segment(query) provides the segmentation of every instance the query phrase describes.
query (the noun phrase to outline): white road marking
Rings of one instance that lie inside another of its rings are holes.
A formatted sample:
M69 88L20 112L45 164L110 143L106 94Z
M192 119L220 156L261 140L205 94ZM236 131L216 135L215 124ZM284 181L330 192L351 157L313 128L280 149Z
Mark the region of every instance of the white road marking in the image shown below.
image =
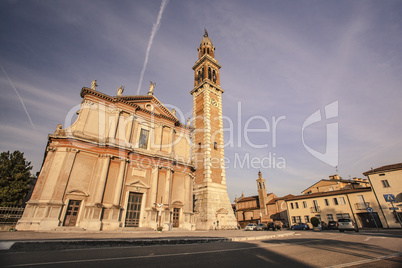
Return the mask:
M387 237L374 236L370 236L365 239L363 240L365 241L369 241L371 239L386 239Z
M15 242L0 242L0 250L9 250L11 247Z
M402 253L396 253L394 254L388 255L375 258L358 261L353 262L344 264L337 265L326 267L327 268L337 268L348 267L357 265L362 264L364 264L381 260L383 260L395 257L402 255Z

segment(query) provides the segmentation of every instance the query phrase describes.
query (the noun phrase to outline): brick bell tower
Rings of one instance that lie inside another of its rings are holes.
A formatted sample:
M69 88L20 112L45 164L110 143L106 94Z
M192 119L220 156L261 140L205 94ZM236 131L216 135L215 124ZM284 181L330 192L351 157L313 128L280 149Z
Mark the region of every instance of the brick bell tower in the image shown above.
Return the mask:
M196 223L196 228L205 230L212 229L222 229L237 228L237 223L227 191L225 171L223 131L222 114L222 94L224 90L220 88L219 70L221 67L215 57L215 48L210 39L206 30L198 50L199 58L193 67L194 73L194 89L190 92L193 97L193 126L195 130L193 133L193 159L196 167L194 185L194 208Z
M258 179L256 180L257 184L259 200L260 212L260 218L261 222L266 222L269 220L268 215L267 206L266 204L268 203L267 192L265 183L265 179L262 178L262 174L259 170L258 175Z

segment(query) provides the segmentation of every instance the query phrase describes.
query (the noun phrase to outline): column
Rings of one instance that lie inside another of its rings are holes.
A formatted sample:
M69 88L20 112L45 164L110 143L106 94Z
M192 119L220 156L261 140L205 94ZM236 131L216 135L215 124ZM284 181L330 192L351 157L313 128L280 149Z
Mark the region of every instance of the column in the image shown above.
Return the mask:
M157 192L157 186L158 188L157 182L159 170L159 167L157 166L153 166L152 169L151 175L150 192L149 196L150 204L151 207L155 207L156 198Z
M120 201L122 188L122 182L123 184L126 168L126 160L124 159L122 159L120 166L118 177L115 190L114 197L113 205L115 206L119 206L120 205Z
M95 203L97 203L101 204L103 199L104 191L106 183L110 161L110 157L109 155L100 156L102 157L103 164L100 179L98 183L97 188L96 194L94 200Z

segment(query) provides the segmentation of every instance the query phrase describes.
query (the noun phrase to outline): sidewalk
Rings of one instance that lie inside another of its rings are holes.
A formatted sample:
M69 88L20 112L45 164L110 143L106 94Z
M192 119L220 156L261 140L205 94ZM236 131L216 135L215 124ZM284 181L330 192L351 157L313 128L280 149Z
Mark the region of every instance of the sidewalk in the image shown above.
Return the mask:
M290 236L296 232L286 230L282 231L255 231L233 230L220 230L218 231L165 231L161 233L154 231L119 231L109 232L105 231L91 232L86 231L58 232L32 232L28 231L6 232L0 232L0 250L24 251L45 250L56 250L67 249L108 247L129 246L163 245L172 244L185 244L200 243L223 242L252 240L269 239L277 237Z

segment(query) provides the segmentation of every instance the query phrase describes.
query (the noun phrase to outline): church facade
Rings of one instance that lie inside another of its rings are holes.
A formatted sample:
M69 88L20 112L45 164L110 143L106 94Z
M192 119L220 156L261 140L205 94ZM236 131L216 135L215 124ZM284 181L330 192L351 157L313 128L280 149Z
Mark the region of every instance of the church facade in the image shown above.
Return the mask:
M83 99L76 122L65 130L59 125L55 133L49 136L45 159L35 189L22 218L16 227L20 230L44 230L71 227L76 227L88 230L114 230L124 227L147 227L155 229L160 226L164 228L175 227L194 229L192 201L193 197L192 187L194 175L191 159L191 145L190 140L192 127L180 123L174 114L161 104L152 92L144 96L109 96L97 91L93 88L82 88L81 95Z
M194 103L193 126L180 122L173 111L168 110L154 95L155 84L151 82L150 90L147 95L135 96L125 96L123 87L118 88L116 96L110 96L96 90L96 80L92 83L91 88L84 87L81 91L82 103L76 120L69 128L58 125L54 134L49 135L44 161L33 193L17 226L17 230L61 230L73 228L87 230L120 230L124 228L141 228L162 229L181 228L189 230L219 228L236 228L236 222L227 193L224 162L221 96L223 92L219 85L219 70L220 66L214 56L214 49L206 31L199 48L199 58L194 67L195 75L195 86L191 92Z

